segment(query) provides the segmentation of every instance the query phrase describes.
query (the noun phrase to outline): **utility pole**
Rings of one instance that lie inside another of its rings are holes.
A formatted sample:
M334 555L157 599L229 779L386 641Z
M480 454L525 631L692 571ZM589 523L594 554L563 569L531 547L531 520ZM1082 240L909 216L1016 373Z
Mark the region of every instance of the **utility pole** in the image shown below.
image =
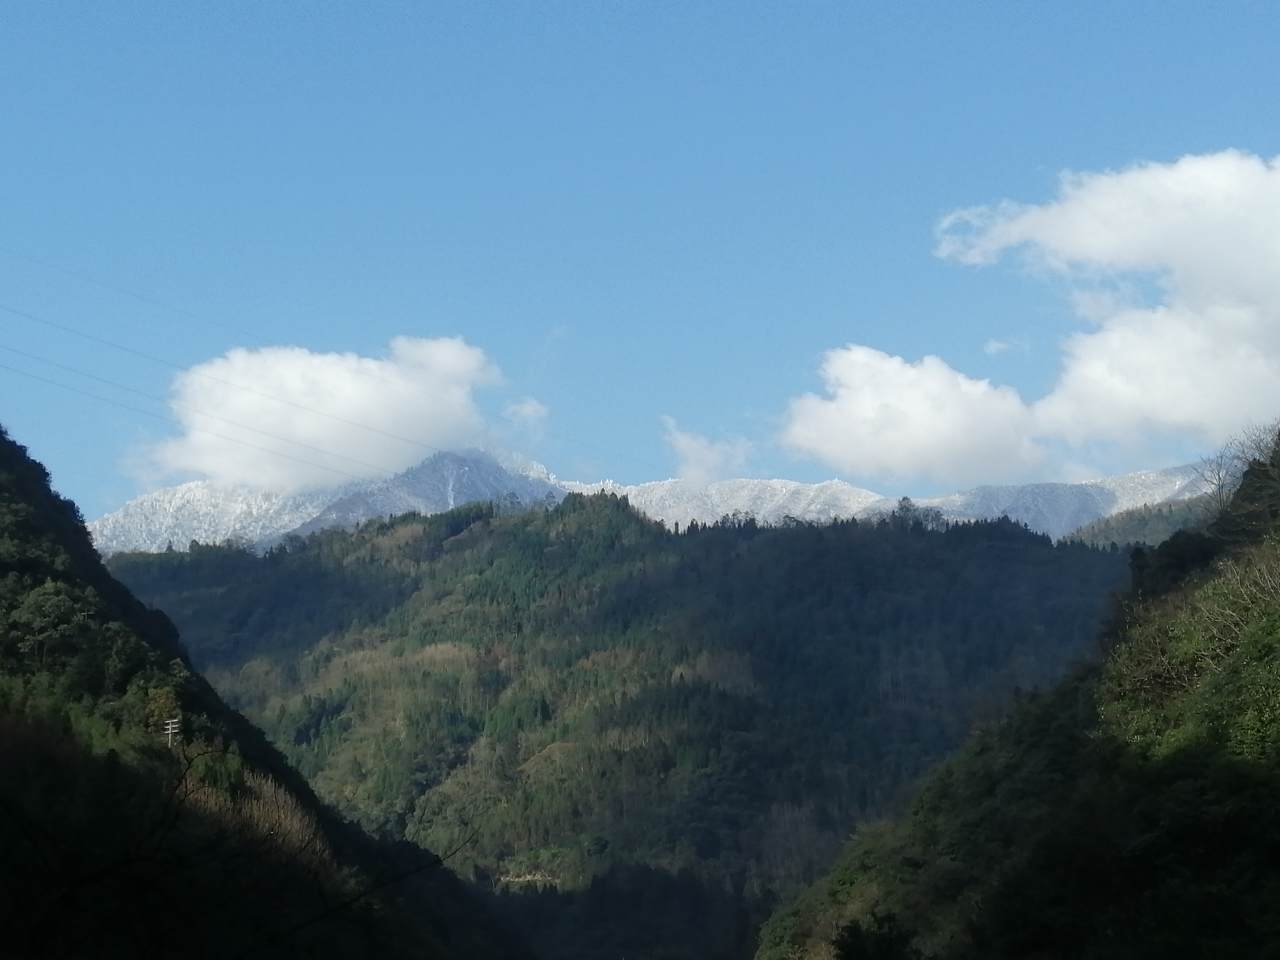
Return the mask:
M169 747L172 747L174 735L179 734L180 736L181 720L180 716L175 718L168 719L163 722L163 731L167 737Z

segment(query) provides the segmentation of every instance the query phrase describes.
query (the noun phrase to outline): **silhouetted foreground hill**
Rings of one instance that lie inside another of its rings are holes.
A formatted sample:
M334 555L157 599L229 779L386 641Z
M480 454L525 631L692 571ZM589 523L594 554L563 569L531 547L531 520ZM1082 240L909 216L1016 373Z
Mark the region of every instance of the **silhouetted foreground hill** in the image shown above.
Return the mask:
M51 492L45 470L0 430L0 867L0 955L8 957L524 957L433 855L415 846L374 841L321 805L305 782L252 725L228 708L191 666L169 619L144 607L101 566L74 505ZM172 745L162 732L168 720L178 720Z
M1134 591L1116 625L1113 647L1102 666L1082 672L1049 693L1025 699L1007 720L978 734L930 778L906 817L860 828L831 873L766 925L759 960L812 957L968 960L1014 958L1260 958L1280 956L1280 517L1280 450L1250 466L1229 510L1202 533L1177 533L1158 549L1134 554Z

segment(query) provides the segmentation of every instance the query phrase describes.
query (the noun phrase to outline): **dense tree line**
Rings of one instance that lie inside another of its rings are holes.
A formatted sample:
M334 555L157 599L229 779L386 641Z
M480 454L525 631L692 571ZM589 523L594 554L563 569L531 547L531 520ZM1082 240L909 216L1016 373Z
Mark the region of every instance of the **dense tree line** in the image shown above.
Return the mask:
M1125 557L1079 544L1056 544L1007 520L949 526L907 502L879 522L766 528L743 516L671 533L612 496L571 496L555 509L505 516L482 504L431 517L408 516L286 543L262 556L230 546L112 558L112 569L142 597L173 615L195 657L224 695L260 724L327 801L382 835L441 849L464 845L456 863L480 884L498 891L549 956L591 956L603 941L630 956L741 956L751 948L742 931L827 866L853 822L884 811L933 760L959 741L975 719L997 715L1012 692L1051 682L1092 651L1108 593L1125 574ZM659 945L649 904L693 882L723 925L667 923ZM593 919L587 903L616 904Z

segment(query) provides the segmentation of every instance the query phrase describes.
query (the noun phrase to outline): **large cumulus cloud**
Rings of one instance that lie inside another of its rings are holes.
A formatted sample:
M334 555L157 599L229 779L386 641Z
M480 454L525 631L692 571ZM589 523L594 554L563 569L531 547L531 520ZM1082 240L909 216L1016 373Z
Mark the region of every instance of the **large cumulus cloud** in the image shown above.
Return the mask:
M807 394L791 400L783 433L783 443L824 462L848 475L895 479L923 478L950 483L964 483L1020 475L1038 463L1044 454L1030 439L1032 417L1015 390L964 376L933 355L913 363L864 346L851 345L827 352L820 368L826 394Z
M1246 423L1273 418L1280 409L1280 162L1230 150L1163 163L1143 163L1118 171L1063 174L1056 198L1044 204L1000 203L954 211L939 223L937 255L960 264L983 267L1012 255L1068 281L1081 326L1062 343L1059 376L1047 395L1026 401L1010 389L970 379L934 357L913 363L856 345L827 353L821 371L827 393L792 400L782 435L788 445L848 472L866 475L955 476L977 472L990 480L1019 473L1042 456L1046 446L1065 451L1120 447L1157 434L1209 446L1219 443Z
M240 348L178 374L172 386L171 408L185 431L152 449L153 460L164 470L199 475L216 481L286 491L337 485L354 479L389 475L421 460L435 449L464 447L483 441L486 427L474 397L477 388L500 381L500 373L483 351L459 338L396 337L383 358L346 353L320 353L298 347Z

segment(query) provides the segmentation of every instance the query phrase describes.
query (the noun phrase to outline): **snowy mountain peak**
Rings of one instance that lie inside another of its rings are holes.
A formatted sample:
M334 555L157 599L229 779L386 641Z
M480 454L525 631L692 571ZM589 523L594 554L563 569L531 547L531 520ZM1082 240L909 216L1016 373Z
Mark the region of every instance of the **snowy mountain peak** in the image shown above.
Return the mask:
M413 512L428 514L442 512L467 503L490 501L525 508L548 502L557 502L564 494L558 487L539 479L507 470L491 455L475 450L462 453L440 452L391 479L367 484L336 499L290 532L301 535L334 526L351 527L364 520Z
M264 548L294 533L301 535L332 526L350 527L364 520L415 511L431 515L466 503L490 500L520 508L560 499L564 491L543 479L506 470L492 455L475 449L462 452L441 452L389 479L354 483L338 489L290 495L197 481L155 491L132 500L120 509L87 525L99 550L105 554L134 550L159 551L170 545L185 550L191 541L217 544L231 539Z

